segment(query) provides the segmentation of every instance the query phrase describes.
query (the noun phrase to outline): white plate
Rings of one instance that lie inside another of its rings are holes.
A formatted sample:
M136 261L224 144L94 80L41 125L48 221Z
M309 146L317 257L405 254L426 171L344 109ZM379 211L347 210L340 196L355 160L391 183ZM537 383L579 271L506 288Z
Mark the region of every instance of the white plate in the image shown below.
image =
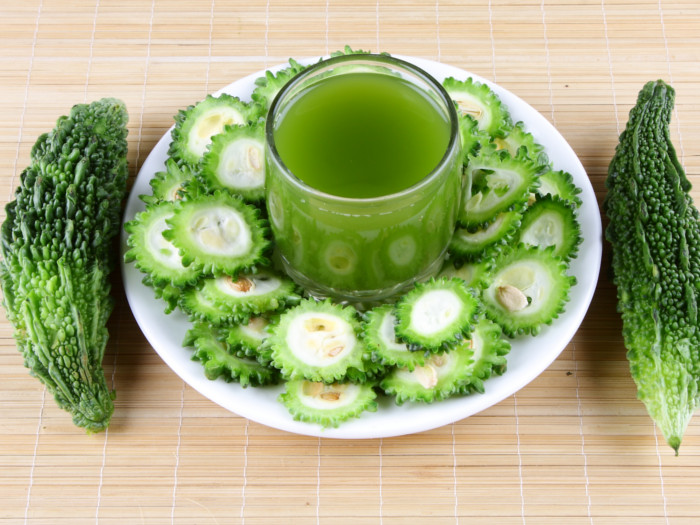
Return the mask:
M458 79L472 78L489 85L509 108L514 121L522 121L540 144L544 145L555 168L568 171L582 190L579 214L583 237L578 256L572 263L570 271L577 279L564 313L536 337L524 337L513 340L506 373L489 379L485 385L485 393L456 398L428 405L418 404L395 405L392 397L380 398L377 412L364 414L359 418L345 422L335 429L324 429L316 425L294 421L286 408L276 400L283 387L241 388L239 384L207 380L200 363L191 360L191 350L181 346L189 324L185 316L178 311L168 315L164 314L164 303L154 298L153 290L142 284L143 274L131 264L122 264L123 279L127 298L136 320L148 341L173 371L204 396L234 413L265 425L298 434L336 438L376 438L409 434L436 428L473 415L501 401L521 389L540 374L555 360L577 331L590 304L596 285L600 267L602 248L602 227L595 195L584 168L568 143L540 113L512 93L478 76L452 66L417 58L398 56L426 70L439 80L452 76ZM155 172L164 170L170 139L169 131L159 141L143 164L129 196L123 221L130 220L145 207L138 195L151 193L149 182ZM265 73L259 72L241 79L220 90L247 100L254 87L254 80ZM126 234L122 231L121 246L122 256L126 248ZM319 57L299 62L314 63ZM271 70L282 68L287 64L282 64Z

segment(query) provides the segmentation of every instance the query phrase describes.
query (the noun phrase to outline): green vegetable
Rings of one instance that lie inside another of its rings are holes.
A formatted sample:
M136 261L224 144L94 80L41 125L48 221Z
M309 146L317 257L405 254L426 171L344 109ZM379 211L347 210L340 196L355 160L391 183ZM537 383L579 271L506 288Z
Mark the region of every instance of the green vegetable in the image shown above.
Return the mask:
M543 248L554 245L554 254L568 261L577 255L578 247L582 241L580 226L576 218L574 207L562 199L549 195L542 197L538 195L534 203L529 206L523 216L519 236L519 241L527 245Z
M239 382L242 387L274 384L279 381L279 375L277 371L263 364L254 358L242 357L238 356L226 342L224 333L208 324L196 323L186 334L183 346L188 347L194 347L193 359L202 363L206 377L212 380L220 378L227 382Z
M321 301L307 299L284 312L277 323L269 328L270 334L266 341L272 350L273 365L280 369L285 379L303 378L312 381L333 382L346 380L349 369L363 370L364 345L360 337L361 327L354 307L334 304L329 300Z
M251 95L251 99L260 106L262 114L265 115L275 97L285 84L293 78L297 74L307 68L293 59L289 58L289 66L275 73L266 71L264 76L257 78L255 82L256 86Z
M537 335L544 325L550 324L564 309L564 305L568 301L570 288L575 282L575 278L567 275L567 264L553 254L553 246L546 249L530 247L521 244L511 249L501 252L494 262L491 283L483 292L481 297L486 315L501 325L505 334L512 337L522 334Z
M691 186L678 160L670 138L669 127L675 96L673 88L660 80L647 83L640 92L610 164L606 184L608 192L604 201L604 210L610 220L605 234L612 247L612 267L623 324L623 334L632 377L638 387L638 396L676 454L692 414L700 404L698 385L700 378L700 332L698 322L698 293L700 289L700 218L689 192Z
M499 213L510 210L522 211L526 205L531 194L537 187L540 168L536 163L521 157L512 157L505 149L494 153L482 152L475 158L471 158L466 165L462 204L458 219L462 227L477 227L495 220Z
M397 338L395 330L396 318L394 311L394 305L386 304L374 308L365 314L364 331L363 338L373 361L389 366L397 366L412 370L417 366L424 366L427 352L410 350L408 345Z
M246 200L252 202L258 202L264 198L265 169L264 148L264 127L261 122L245 126L226 126L222 132L213 136L207 151L202 158L200 176L205 186L212 190L225 189L240 195Z
M574 184L572 175L567 172L560 170L556 170L550 169L540 175L539 180L540 184L536 191L538 195L544 196L550 194L553 196L558 197L573 204L577 209L581 204L581 200L579 196L581 189Z
M347 382L337 382L329 384L321 382L314 382L301 379L287 381L285 391L278 398L288 409L295 420L300 421L319 424L323 427L338 427L341 422L358 416L365 411L375 412L377 408L376 394L371 383L358 384Z
M133 220L126 222L124 227L129 236L127 240L128 249L124 256L126 262L134 262L137 268L149 276L147 284L154 286L160 286L170 284L177 287L182 287L188 284L195 284L200 274L191 266L184 266L178 249L162 235L169 227L166 221L174 215L176 206L174 202L164 200L156 204L148 205L145 210L136 214Z
M443 351L453 347L470 331L478 308L477 298L461 279L452 279L442 278L416 284L412 290L405 295L397 302L395 314L397 319L396 332L400 339L409 344L409 349L416 350L423 348L433 352Z
M228 275L223 275L216 277L210 277L203 279L200 289L203 295L217 307L224 312L231 313L233 318L241 319L283 309L299 303L301 298L297 292L297 285L287 277L268 270L263 270L258 273L252 274L242 274L235 278Z
M493 137L504 136L511 125L511 119L508 111L497 96L487 85L469 78L463 81L450 77L443 80L443 86L457 106L458 112L463 115L469 115L479 123L478 128Z
M114 409L113 394L108 388L101 365L108 337L106 323L113 308L109 277L114 264L112 239L119 231L121 203L126 191L127 167L127 112L123 103L115 99L102 99L92 103L73 106L69 115L59 118L55 128L38 139L31 152L31 165L24 170L13 201L6 206L6 217L1 230L3 259L0 263L0 277L8 319L12 323L16 340L30 373L42 381L59 406L72 414L74 423L92 433L107 428Z
M172 141L169 147L169 156L179 164L184 163L196 168L207 150L213 136L222 132L226 126L244 126L256 120L260 115L260 109L257 105L244 102L237 98L227 94L222 94L217 97L210 95L198 103L178 112L175 118L175 126L171 133Z
M157 172L149 183L152 190L152 195L141 195L140 198L148 204L156 204L162 201L174 201L182 199L188 191L187 185L194 177L193 169L186 165L179 165L170 157L166 162L166 170Z
M253 272L257 266L266 266L269 262L266 255L271 242L267 234L267 221L260 217L260 210L225 192L220 191L210 195L203 195L176 203L173 216L165 220L170 228L163 231L162 235L179 249L183 265L204 273L236 275L240 272Z
M506 355L510 350L510 344L501 337L501 328L487 319L481 319L476 326L470 339L461 341L455 348L445 353L429 355L424 364L413 368L396 368L381 381L380 386L386 393L395 396L396 403L400 405L407 401L431 403L457 395L462 395L474 392L484 393L483 381L495 374L501 375L506 369Z
M482 227L470 228L457 227L449 244L449 251L456 259L470 261L479 260L486 256L494 249L500 246L506 245L513 240L520 226L522 214L517 209L499 213L493 221Z

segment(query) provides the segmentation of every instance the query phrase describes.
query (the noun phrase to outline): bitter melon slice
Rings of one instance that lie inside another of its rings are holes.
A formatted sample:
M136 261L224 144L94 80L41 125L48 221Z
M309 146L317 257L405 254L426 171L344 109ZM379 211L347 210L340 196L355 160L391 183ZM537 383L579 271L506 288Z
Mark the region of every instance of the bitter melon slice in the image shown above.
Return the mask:
M381 363L386 366L398 366L412 370L417 366L424 366L426 357L426 352L410 350L407 344L398 340L395 329L396 323L396 317L394 313L394 305L387 304L376 307L365 314L364 329L363 337L372 361Z
M199 175L205 185L212 190L225 189L240 195L246 200L252 202L258 202L264 198L265 176L264 143L264 126L259 122L243 126L226 126L223 131L213 137L207 151L203 156Z
M269 365L272 360L270 350L264 343L269 335L267 328L271 323L271 318L267 316L256 316L251 318L245 323L237 323L228 326L228 333L226 337L226 341L237 354L250 357L255 357L259 362Z
M471 329L478 307L478 300L462 280L441 278L419 283L396 303L396 334L413 349L423 348L433 352L443 351L456 345Z
M178 112L175 118L175 125L171 133L172 140L168 152L169 156L179 163L186 163L193 167L197 167L205 153L211 141L212 137L222 132L227 125L239 125L244 126L256 120L260 115L259 108L255 105L244 102L237 97L222 93L219 97L208 95L205 99Z
M254 206L246 204L239 198L223 192L217 192L211 195L201 195L192 199L179 202L172 217L166 220L170 228L162 234L179 249L183 264L197 269L203 273L219 275L224 274L236 276L240 272L253 272L258 265L265 266L270 263L266 253L271 243L269 238L267 221L260 218L260 210Z
M332 427L338 427L340 423L360 415L366 411L374 412L377 408L376 395L372 383L359 384L347 382L326 383L310 381L303 379L287 380L284 393L280 394L279 399L288 409L293 416L294 420L318 424L325 428Z
M536 142L535 137L530 133L525 130L525 125L521 122L517 122L507 130L505 136L501 137L497 137L492 140L497 149L507 150L512 157L522 157L530 160L542 168L546 167L549 162L544 146Z
M183 286L194 283L201 275L196 268L186 266L183 262L178 250L163 234L169 227L166 221L174 216L176 206L173 202L163 201L157 204L148 205L145 210L136 214L133 220L126 222L124 226L125 230L128 234L127 242L128 248L124 256L126 262L134 262L135 266L149 277L147 285L164 286L168 284L175 286Z
M163 201L176 201L182 199L187 191L186 186L194 177L194 171L187 165L178 165L173 158L169 158L166 162L166 170L157 172L149 182L152 192L150 195L140 195L141 199L148 204L154 204Z
M512 210L497 215L494 221L484 226L473 228L467 228L457 227L449 244L449 251L456 259L470 261L480 260L491 250L497 246L508 244L515 236L520 226L522 214L518 211Z
M228 382L234 381L240 383L242 387L274 384L279 381L279 374L275 369L264 365L255 359L237 356L227 344L221 331L205 323L197 323L187 333L183 342L184 347L194 346L193 359L202 363L205 375L208 379L213 380L220 378Z
M554 254L567 261L576 257L578 248L582 240L580 225L577 221L573 206L558 197L553 198L550 194L544 197L538 195L536 201L528 207L523 217L519 234L519 239L523 244L544 248L554 245Z
M477 262L458 263L453 259L447 260L438 274L438 278L458 278L463 280L467 286L476 289L482 289L487 287L489 283L489 278L493 259L489 258L484 258Z
M456 105L459 113L469 115L479 122L479 129L483 130L493 137L505 136L506 130L510 128L512 120L506 106L502 104L500 99L486 84L476 81L470 77L462 82L452 77L448 77L443 82L443 86Z
M292 79L296 75L307 68L290 57L288 66L275 73L267 70L264 75L255 80L255 87L251 95L251 99L259 105L263 114L267 112L273 100L284 85Z
M297 292L297 286L291 279L267 269L254 274L240 274L236 277L224 275L202 279L201 289L202 295L223 311L238 317L242 316L248 317L278 310L299 303L301 297Z
M407 401L432 402L453 396L467 394L475 391L483 393L485 389L483 382L494 374L501 375L506 369L506 356L510 350L510 343L501 337L501 328L490 320L481 318L476 325L470 339L461 341L455 348L442 354L431 355L424 365L413 369L398 367L385 377L379 385L385 392L395 396L397 404L402 404Z
M334 304L330 300L320 301L305 299L296 306L287 310L281 314L277 323L269 328L270 335L265 342L271 349L274 366L280 369L286 379L304 378L310 381L322 381L327 383L345 380L349 368L363 372L364 346L359 336L361 328L356 311L353 307Z
M549 169L539 176L540 185L537 189L537 193L544 196L549 194L553 196L558 197L573 204L578 208L582 202L579 196L582 190L574 183L572 175L566 171Z
M493 279L489 287L483 291L481 296L486 315L499 324L506 335L514 337L520 334L538 334L543 326L551 323L564 309L564 305L568 301L570 288L575 284L575 277L567 275L567 264L553 254L553 248L541 249L520 244L516 247L501 253L494 262Z
M475 227L493 221L501 212L513 209L520 211L526 206L531 193L535 191L538 185L539 166L528 159L513 157L504 149L490 154L481 152L476 158L470 159L465 169L465 181L463 185L463 199L458 219L462 227Z

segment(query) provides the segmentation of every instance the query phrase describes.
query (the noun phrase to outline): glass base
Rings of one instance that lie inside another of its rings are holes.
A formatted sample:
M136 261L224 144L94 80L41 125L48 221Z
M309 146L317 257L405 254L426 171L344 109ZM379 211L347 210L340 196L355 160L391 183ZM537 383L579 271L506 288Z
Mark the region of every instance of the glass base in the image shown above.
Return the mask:
M436 275L442 268L446 251L422 272L410 279L386 288L373 290L344 290L332 288L319 283L299 272L282 256L277 253L276 258L283 268L287 275L313 297L320 300L329 299L342 304L349 304L362 311L367 310L379 305L396 301L401 294L411 288L415 283L428 280Z

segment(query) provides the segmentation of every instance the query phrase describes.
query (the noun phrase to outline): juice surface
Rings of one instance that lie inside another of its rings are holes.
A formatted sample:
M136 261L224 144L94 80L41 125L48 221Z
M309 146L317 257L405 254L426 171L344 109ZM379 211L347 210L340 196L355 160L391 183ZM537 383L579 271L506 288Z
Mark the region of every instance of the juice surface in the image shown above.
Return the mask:
M359 72L326 78L299 92L280 115L274 135L278 155L292 173L311 187L328 194L349 198L370 198L397 193L414 185L433 171L445 154L450 136L449 122L433 100L424 92L410 83L395 76L366 72Z

